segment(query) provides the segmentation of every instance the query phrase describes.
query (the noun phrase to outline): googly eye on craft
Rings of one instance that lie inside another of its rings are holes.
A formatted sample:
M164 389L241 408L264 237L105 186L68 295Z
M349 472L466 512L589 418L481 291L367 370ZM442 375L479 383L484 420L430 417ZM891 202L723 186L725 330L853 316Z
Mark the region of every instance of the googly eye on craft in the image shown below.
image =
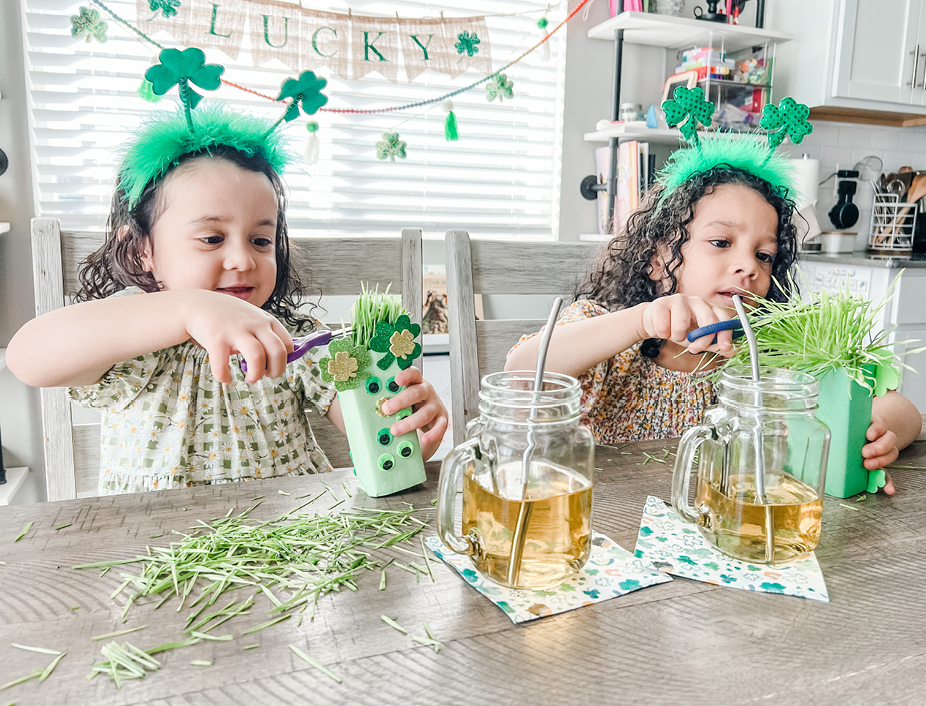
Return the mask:
M383 446L387 446L391 444L393 440L393 437L389 429L384 428L377 432L377 440L379 444Z
M366 389L369 394L379 394L382 389L382 382L377 376L371 376L366 380L365 385Z
M401 420L406 418L412 414L411 408L406 408L401 410L395 415L397 421Z
M397 393L401 390L401 386L396 382L394 377L391 377L387 382L387 389L393 393Z
M384 454L379 457L378 461L378 465L381 470L386 471L391 471L395 466L396 461L394 457L390 454Z
M404 458L410 458L414 452L414 447L412 443L408 441L404 441L399 444L397 451L399 455Z

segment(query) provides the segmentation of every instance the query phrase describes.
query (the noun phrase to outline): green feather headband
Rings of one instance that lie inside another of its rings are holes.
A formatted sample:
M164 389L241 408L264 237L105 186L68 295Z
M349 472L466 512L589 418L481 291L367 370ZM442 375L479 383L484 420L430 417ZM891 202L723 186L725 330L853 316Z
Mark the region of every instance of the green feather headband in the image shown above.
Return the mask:
M787 136L797 145L814 129L807 120L809 108L786 96L778 106L771 104L764 106L760 126L766 130L767 143L760 133L748 133L743 135L715 134L702 141L697 132L698 124L711 125L714 109L713 104L705 100L703 90L697 87L691 89L676 87L672 100L664 101L663 106L668 124L673 127L678 125L689 147L674 152L661 171L658 178L663 187L660 204L679 186L697 174L719 167L738 168L765 180L781 193L787 193L794 199L794 170L789 161L775 154L777 148Z
M228 111L219 105L201 107L194 115L195 132L191 132L183 111L160 114L148 120L125 150L119 171L119 185L123 189L130 210L136 206L146 186L154 180L161 178L186 155L207 152L218 146L229 146L248 156L261 155L277 173L281 173L290 160L283 136L272 130L272 123L249 116Z

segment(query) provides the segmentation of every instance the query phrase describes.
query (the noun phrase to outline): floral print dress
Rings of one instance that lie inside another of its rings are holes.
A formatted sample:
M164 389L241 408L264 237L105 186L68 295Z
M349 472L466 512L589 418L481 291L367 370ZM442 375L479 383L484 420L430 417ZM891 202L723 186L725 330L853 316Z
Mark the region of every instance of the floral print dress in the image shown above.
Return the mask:
M710 378L712 371L689 373L669 370L660 366L654 360L641 355L639 343L610 359L603 361L578 377L582 388L581 412L586 425L600 444L612 444L625 441L658 439L678 437L691 427L701 423L705 410L716 402ZM588 300L580 300L566 308L557 322L558 326L610 313L608 309ZM518 345L537 334L521 337Z
M324 354L325 348L312 349L305 357L287 365L286 375L275 379L263 378L253 385L245 383L238 356L231 357L232 384L219 383L212 374L208 353L191 341L116 364L94 385L68 389L72 401L102 411L100 495L119 494L278 476L328 472L332 467L313 436L306 411L325 415L336 393L332 384L323 381L316 363ZM115 296L143 294L142 290L130 287ZM321 325L309 322L293 335Z

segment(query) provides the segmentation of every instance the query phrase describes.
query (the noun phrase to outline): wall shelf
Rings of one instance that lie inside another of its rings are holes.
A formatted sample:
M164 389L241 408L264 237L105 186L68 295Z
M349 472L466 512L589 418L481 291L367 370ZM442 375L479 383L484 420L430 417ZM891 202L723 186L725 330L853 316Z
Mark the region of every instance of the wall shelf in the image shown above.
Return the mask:
M23 485L28 475L29 468L25 467L6 468L7 483L0 485L0 506L7 506L15 503L13 502L17 493Z
M11 224L7 222L0 222L0 235L9 231L11 227Z
M614 41L614 31L624 30L623 42L661 47L669 49L685 49L704 44L711 36L720 37L726 52L732 52L768 42L785 42L793 39L793 35L759 28L708 22L686 18L636 12L624 12L588 30L588 38Z
M665 144L677 144L682 137L679 129L667 128L626 128L620 125L616 125L611 128L584 134L584 140L588 142L608 142L610 138L639 140Z

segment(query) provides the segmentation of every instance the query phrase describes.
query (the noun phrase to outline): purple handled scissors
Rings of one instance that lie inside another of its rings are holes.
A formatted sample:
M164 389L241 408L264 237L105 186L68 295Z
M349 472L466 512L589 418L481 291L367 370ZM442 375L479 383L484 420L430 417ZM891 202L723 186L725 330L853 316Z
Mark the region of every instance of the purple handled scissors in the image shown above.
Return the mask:
M312 348L326 345L336 338L340 338L351 333L350 327L336 330L325 330L317 331L306 336L294 338L293 340L294 348L293 352L287 355L287 363L291 363L301 358ZM240 363L241 371L247 374L247 364L242 356Z

